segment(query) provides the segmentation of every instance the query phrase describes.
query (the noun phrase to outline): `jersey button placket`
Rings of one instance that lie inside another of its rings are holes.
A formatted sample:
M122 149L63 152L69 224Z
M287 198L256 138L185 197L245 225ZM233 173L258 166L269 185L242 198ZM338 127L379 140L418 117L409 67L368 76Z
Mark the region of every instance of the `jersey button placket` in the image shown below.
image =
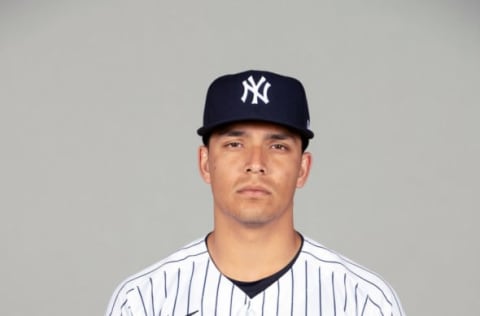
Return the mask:
M236 316L256 316L255 312L254 311L251 307L251 301L249 301L245 303L246 304L242 306L237 313Z

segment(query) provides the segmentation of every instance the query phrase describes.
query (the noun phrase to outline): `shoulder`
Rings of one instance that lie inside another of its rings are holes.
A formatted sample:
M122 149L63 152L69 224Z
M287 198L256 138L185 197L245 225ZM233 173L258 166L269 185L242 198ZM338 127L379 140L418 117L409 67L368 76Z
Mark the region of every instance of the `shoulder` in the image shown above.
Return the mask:
M132 293L136 292L140 292L156 283L161 284L166 282L166 276L181 270L183 268L199 262L207 262L209 257L204 238L194 241L179 249L165 258L150 266L132 275L119 284L111 297L108 309L106 315L115 315L114 310L121 309L124 303L127 299L132 299Z
M354 278L371 285L378 285L379 287L383 287L387 284L379 275L357 263L338 253L309 238L305 237L304 239L304 243L301 254L310 264L319 266L332 272L338 272L346 274L350 277Z
M330 278L329 282L339 283L339 287L343 288L345 292L350 291L354 293L356 297L363 297L368 300L374 301L393 310L398 310L398 313L392 313L395 315L403 315L402 308L399 300L394 290L387 281L386 281L378 274L313 240L304 236L304 243L299 257L305 264L314 269L318 269L322 276Z

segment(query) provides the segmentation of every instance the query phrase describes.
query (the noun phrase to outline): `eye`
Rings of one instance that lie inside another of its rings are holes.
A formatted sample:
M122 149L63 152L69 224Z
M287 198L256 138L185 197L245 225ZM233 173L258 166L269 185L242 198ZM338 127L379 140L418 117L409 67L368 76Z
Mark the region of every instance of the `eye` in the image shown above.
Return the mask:
M276 144L278 143L274 144L273 143L272 148L276 150L280 150L284 151L288 149L288 147L282 144Z
M234 141L230 142L229 142L225 144L225 147L230 148L239 148L243 145L239 142Z

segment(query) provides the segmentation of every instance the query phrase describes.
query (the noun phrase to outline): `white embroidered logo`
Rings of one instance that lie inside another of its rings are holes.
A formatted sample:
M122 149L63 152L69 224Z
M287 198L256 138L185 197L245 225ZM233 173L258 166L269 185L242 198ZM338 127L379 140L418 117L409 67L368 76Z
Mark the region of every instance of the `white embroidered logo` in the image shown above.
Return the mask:
M242 102L245 103L248 95L248 92L251 92L253 96L251 104L258 104L258 99L260 99L266 104L270 103L269 102L268 95L267 95L269 87L272 85L268 82L266 82L266 79L262 76L260 80L256 84L252 76L251 75L248 79L248 83L246 79L242 82L243 84L244 90L243 94L241 98ZM264 83L262 94L260 94L259 90L263 83Z

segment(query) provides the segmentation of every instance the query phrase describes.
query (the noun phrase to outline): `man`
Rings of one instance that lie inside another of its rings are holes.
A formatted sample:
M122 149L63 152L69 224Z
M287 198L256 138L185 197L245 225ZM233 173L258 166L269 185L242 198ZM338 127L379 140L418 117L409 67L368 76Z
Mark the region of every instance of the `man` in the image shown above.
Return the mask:
M106 316L208 315L377 315L400 316L404 315L400 302L391 287L376 275L297 232L294 227L293 218L294 192L305 184L309 174L311 163L311 154L305 151L313 134L309 127L309 113L304 88L297 79L263 71L248 71L218 78L209 87L205 104L203 126L197 131L204 141L198 152L198 163L201 176L211 187L213 197L214 230L205 237L190 244L154 265L133 276L120 285L112 297Z

